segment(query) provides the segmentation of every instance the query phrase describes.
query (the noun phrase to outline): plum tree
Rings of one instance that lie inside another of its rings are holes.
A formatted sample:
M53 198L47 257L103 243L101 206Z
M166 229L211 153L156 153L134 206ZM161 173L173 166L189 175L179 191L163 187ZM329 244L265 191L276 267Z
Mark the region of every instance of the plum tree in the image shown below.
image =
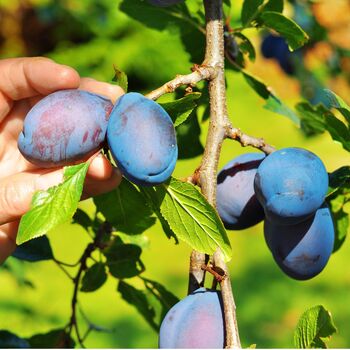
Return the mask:
M107 129L107 140L114 159L125 176L131 181L140 185L153 185L161 183L167 180L173 172L177 159L178 151L174 126L170 117L167 113L160 105L138 93L127 93L118 100L111 113Z
M256 197L254 190L254 179L257 169L261 162L266 156L262 153L246 153L235 158L224 166L222 170L218 173L217 180L217 206L218 212L224 224L227 229L237 230L246 228L254 225L263 220L264 216L264 212L262 207Z
M304 221L294 225L280 225L266 219L264 227L265 240L278 266L289 276L296 279L303 280L309 279L320 273L325 267L332 252L334 243L334 226L329 208L324 204L312 217Z
M165 7L173 5L185 1L183 0L148 0L150 4L151 4L155 6L161 7Z
M254 181L254 188L258 199L264 208L265 214L270 220L276 223L287 224L293 224L302 221L315 212L322 204L328 189L328 175L324 165L320 159L313 153L304 149L291 147L282 149L274 152L268 156L263 160L258 168Z
M203 288L199 288L176 304L169 310L161 324L159 336L159 348L224 348L224 327L222 301L220 292Z
M69 164L73 161L83 159L97 151L102 145L105 139L109 115L114 105L107 98L85 91L73 90L63 90L52 93L41 100L29 111L24 120L23 130L20 134L18 140L18 147L23 156L31 162L42 167L52 167Z

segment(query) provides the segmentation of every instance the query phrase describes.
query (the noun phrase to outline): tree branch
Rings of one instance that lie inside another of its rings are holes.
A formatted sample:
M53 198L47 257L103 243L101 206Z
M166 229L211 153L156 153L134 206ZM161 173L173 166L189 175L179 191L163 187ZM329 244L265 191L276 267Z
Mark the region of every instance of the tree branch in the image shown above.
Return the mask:
M243 147L250 146L254 147L261 150L262 151L267 154L269 154L275 151L276 149L272 146L266 143L263 138L256 138L248 135L242 132L239 128L235 128L231 126L226 131L226 138L229 138L233 140L239 141Z
M217 74L209 83L210 109L210 118L208 134L204 153L200 169L200 176L201 190L211 205L216 206L216 180L218 163L223 140L227 135L227 131L232 127L227 114L226 93L224 62L225 57L224 48L224 38L223 7L222 0L204 0L205 11L206 15L206 47L205 64L216 68ZM220 283L223 300L225 324L225 348L241 348L236 317L236 309L231 287L228 269L224 261L223 255L219 247L213 257L214 266L223 270L226 276Z
M210 79L211 77L215 76L216 72L214 68L205 66L205 65L200 66L196 65L193 69L192 73L185 75L179 75L174 79L166 83L162 86L152 91L145 96L150 99L156 100L157 99L164 94L173 92L181 86L186 85L194 86L197 83L201 81Z

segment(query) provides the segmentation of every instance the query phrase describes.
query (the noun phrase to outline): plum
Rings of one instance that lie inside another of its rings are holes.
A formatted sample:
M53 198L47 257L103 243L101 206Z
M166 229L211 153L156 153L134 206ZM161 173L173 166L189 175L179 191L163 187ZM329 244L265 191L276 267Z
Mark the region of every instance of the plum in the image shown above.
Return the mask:
M185 1L183 0L148 0L151 5L159 7L165 7L173 5Z
M119 98L111 113L107 129L107 139L112 155L118 166L126 178L138 185L154 185L159 184L167 180L173 172L177 159L178 151L174 126L170 117L167 113L160 105L138 93L131 92L126 94Z
M264 216L264 212L262 207L256 197L254 190L254 179L257 169L261 162L266 156L261 153L246 153L235 158L224 166L222 170L218 173L217 182L217 210L226 228L234 230L244 229L254 225L263 220Z
M102 146L105 139L109 115L114 105L105 97L81 90L68 89L55 92L45 97L36 104L27 114L24 121L23 130L20 134L18 140L18 147L23 156L31 162L41 167L55 167L68 164L74 161L84 159L96 152Z
M269 34L263 40L261 46L261 52L265 58L271 58L276 60L284 72L289 75L293 75L295 72L295 68L293 62L293 55L296 55L290 51L286 42L282 37L277 36Z
M203 288L199 288L176 304L169 310L161 324L159 336L159 348L224 348L225 337L224 328L224 318L222 300L220 292Z
M275 223L286 224L293 224L304 220L315 212L322 204L328 189L328 175L324 165L320 159L313 153L304 149L291 147L282 149L274 152L268 156L263 160L258 168L254 181L254 188L257 197L264 209L266 217Z
M276 262L281 269L290 277L300 280L310 279L320 273L326 265L333 250L334 240L334 227L333 222L329 208L324 204L312 217L304 221L294 225L280 225L265 219L264 231L266 243L271 251Z

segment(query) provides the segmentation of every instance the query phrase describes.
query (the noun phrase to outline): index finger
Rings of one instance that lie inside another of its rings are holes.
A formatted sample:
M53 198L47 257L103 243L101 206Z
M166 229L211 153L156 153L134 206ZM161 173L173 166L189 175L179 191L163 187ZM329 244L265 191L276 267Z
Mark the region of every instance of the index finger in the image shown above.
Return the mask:
M63 65L58 64L48 58L38 57L29 58L16 58L0 60L0 123L12 107L13 101L15 101L39 95L46 95L61 89L77 88L80 83L80 78L78 74L73 68Z

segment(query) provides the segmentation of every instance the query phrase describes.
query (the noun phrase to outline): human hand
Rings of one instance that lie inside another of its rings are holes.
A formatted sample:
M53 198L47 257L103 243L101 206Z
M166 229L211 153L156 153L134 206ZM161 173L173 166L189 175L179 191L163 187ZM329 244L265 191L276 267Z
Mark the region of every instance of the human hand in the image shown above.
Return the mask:
M17 145L17 137L22 130L24 117L33 105L45 96L57 90L78 88L106 96L114 103L117 98L122 95L123 91L120 87L105 83L99 82L89 78L80 78L77 72L68 66L60 65L46 58L17 58L0 60L0 264L12 253L16 246L15 241L20 217L29 210L32 197L37 190L44 190L60 183L63 178L63 168L47 169L40 168L26 161L19 151ZM110 163L103 155L99 154L91 159L84 186L83 198L85 198L107 192L118 186L121 180L121 173L114 167Z

